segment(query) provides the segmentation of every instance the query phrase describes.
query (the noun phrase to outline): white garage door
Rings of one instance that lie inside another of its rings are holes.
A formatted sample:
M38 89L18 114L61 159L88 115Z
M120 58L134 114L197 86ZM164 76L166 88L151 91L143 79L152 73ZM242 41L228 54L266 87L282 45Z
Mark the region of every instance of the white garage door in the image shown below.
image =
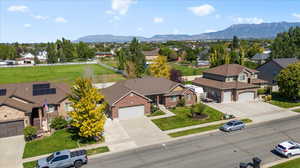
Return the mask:
M223 97L223 103L230 102L231 102L231 98L232 92L230 91L225 91Z
M144 105L139 105L141 106L136 106L128 107L120 108L119 111L119 119L128 119L133 118L140 117L144 116L144 110L145 112Z
M254 92L246 92L239 94L239 96L238 101L243 102L249 101L253 101L254 99Z

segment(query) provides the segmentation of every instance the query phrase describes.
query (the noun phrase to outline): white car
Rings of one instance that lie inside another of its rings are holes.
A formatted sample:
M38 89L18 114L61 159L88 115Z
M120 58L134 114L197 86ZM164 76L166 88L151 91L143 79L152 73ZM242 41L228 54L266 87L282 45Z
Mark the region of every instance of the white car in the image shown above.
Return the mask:
M288 158L289 158L295 155L300 155L300 144L293 141L285 141L279 144L275 147L275 151L284 156Z

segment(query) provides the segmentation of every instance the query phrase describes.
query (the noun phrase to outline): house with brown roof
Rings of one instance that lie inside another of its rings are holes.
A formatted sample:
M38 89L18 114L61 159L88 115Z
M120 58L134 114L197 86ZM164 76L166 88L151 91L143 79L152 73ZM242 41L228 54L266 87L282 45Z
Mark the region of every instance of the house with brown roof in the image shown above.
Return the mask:
M145 54L145 59L149 61L151 61L155 59L159 56L159 50L161 49L158 48L150 51L143 51L144 56Z
M208 98L215 100L219 102L246 101L254 100L257 96L257 89L266 84L267 82L258 78L259 71L255 70L236 64L226 64L207 70L203 72L203 78L197 78L191 82L195 85L202 87Z
M66 117L69 110L71 110L71 105L67 98L70 92L70 89L68 85L64 83L33 82L35 83L26 83L8 84L4 84L0 85L0 137L5 137L23 134L23 128L29 125L34 126L42 130L48 130L48 124L52 118L58 116L62 116Z
M186 105L190 105L196 103L196 95L192 89L188 88L181 84L164 78L146 77L140 78L132 79L121 81L107 88L102 89L101 91L104 95L106 100L109 104L108 115L112 118L126 119L140 116L144 116L146 114L150 114L151 110L151 104L161 104L167 107L172 107L176 106L181 99L185 100Z

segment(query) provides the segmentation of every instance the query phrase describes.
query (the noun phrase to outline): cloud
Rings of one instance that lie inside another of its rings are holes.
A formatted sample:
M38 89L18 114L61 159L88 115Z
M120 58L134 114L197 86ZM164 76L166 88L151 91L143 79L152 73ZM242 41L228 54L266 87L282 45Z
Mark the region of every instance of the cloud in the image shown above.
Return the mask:
M216 9L212 6L208 4L206 4L202 5L193 7L186 8L189 10L195 14L195 15L200 16L205 16L210 14L214 12L215 10Z
M114 11L121 15L124 15L128 12L129 6L137 2L137 0L111 0L112 2L112 11ZM111 13L113 12L109 12L107 13Z
M58 23L66 23L67 21L65 18L61 17L56 17L54 21Z
M154 17L153 20L154 23L160 23L164 22L164 19L161 17Z
M9 7L8 8L7 10L11 12L25 12L29 11L29 8L27 6L21 5L13 5Z
M259 24L264 22L265 21L261 18L254 17L250 18L246 18L239 17L235 18L234 17L234 21L237 23L242 24Z
M295 18L300 19L300 14L299 13L297 14L298 13L293 13L292 16L297 17Z
M26 28L29 28L33 26L30 24L24 24L25 29Z
M50 17L46 16L36 15L32 15L33 18L39 20L46 20Z
M221 15L219 14L217 14L215 15L216 19L222 18L221 17Z
M204 33L216 32L216 30L212 29L208 29L204 31L206 32Z

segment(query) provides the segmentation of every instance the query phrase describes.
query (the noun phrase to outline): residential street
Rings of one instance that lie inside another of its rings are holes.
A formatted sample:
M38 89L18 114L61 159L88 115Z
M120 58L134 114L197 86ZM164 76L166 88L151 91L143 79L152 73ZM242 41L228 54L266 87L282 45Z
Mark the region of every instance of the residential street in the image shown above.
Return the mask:
M292 139L296 141L300 141L300 128L299 124L300 120L300 115L292 117L251 126L242 131L231 133L216 132L211 134L182 139L168 143L164 145L155 145L119 153L108 155L95 159L90 159L88 165L83 166L87 168L97 168L101 167L110 168L233 168L238 167L240 162L246 162L251 161L252 157L257 156L263 159L263 163L267 163L282 159L282 158L270 152L276 144L285 140Z

